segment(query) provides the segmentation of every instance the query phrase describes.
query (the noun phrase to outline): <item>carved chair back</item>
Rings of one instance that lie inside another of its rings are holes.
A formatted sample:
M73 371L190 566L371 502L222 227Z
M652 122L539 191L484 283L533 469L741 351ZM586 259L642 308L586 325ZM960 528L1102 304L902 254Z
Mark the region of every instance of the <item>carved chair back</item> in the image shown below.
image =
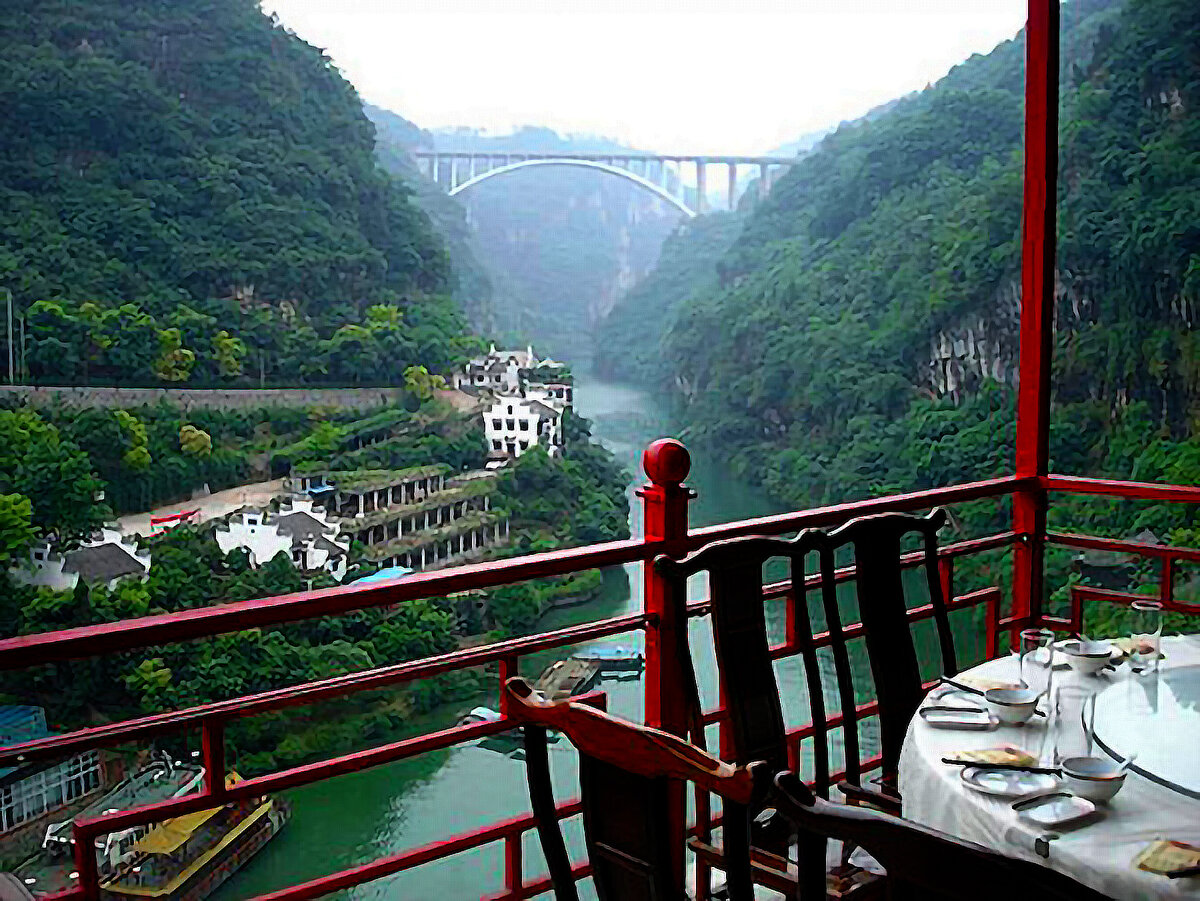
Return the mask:
M860 751L856 723L856 704L849 641L863 636L877 694L884 778L894 777L906 728L924 696L919 660L906 611L903 542L913 532L921 538L920 568L924 573L945 672L958 671L938 566L937 533L946 521L945 511L936 510L925 516L889 513L855 519L830 532L811 528L788 540L753 536L715 542L679 560L661 555L654 564L672 585L671 596L682 612L686 599L686 580L695 573L707 572L715 649L732 744L731 761L741 764L764 760L774 772L789 768L788 740L768 633L762 576L764 563L778 557L790 561L790 587L796 620L787 654L797 653L802 658L814 737L815 787L828 798L832 766L829 729L839 718L843 723L844 769L848 783L861 781ZM844 623L838 597L837 558L843 548L852 549L861 627ZM819 562L821 604L828 634L816 637L807 602L805 563L814 552ZM839 711L831 712L826 705L817 652L828 645L836 678ZM690 686L694 724L699 714L699 694L685 637L677 651Z

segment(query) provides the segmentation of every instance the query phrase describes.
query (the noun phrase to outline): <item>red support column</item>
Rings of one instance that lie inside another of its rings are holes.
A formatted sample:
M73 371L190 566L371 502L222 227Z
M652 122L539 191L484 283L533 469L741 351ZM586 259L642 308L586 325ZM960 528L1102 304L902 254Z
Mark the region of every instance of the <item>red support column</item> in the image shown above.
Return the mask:
M215 798L220 798L226 790L226 769L224 739L224 722L217 719L205 719L202 724L202 758L205 769L205 792Z
M1174 570L1175 558L1169 557L1163 557L1161 567L1160 594L1159 600L1165 607L1169 607L1173 603L1174 577Z
M647 724L680 735L685 734L687 726L687 699L681 670L676 652L681 630L687 630L686 597L676 597L669 582L658 575L651 562L643 562L644 584L644 609L650 621L646 630L645 717ZM644 537L648 541L674 542L686 538L688 531L688 503L693 494L681 484L690 470L690 458L685 446L673 439L658 439L643 454L643 467L650 481L637 492L643 502ZM670 847L678 852L674 863L679 879L683 879L686 823L685 788L681 782L671 796L672 812Z
M1016 431L1016 476L1043 479L1048 475L1048 437L1050 410L1052 333L1054 308L1058 142L1059 0L1029 0L1026 36L1025 161L1024 174L1019 384ZM1013 615L1020 621L1037 622L1042 613L1046 519L1046 493L1044 482L1014 494L1014 530L1026 537L1014 547Z

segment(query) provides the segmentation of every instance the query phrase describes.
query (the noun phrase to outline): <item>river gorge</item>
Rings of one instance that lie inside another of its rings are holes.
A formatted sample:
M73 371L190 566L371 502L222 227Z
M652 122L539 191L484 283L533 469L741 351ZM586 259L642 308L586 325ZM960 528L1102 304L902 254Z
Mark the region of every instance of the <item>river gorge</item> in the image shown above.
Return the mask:
M288 794L295 812L285 830L213 897L223 901L251 896L475 829L528 810L523 762L472 744L304 787ZM641 510L633 493L645 480L639 458L650 440L675 433L664 400L639 388L582 375L575 383L576 410L593 421L593 435L624 464L629 474L630 524L634 536L641 535ZM502 845L498 843L356 888L349 896L358 899L421 898L468 899L501 887ZM760 491L738 480L713 456L696 454L688 482L698 493L691 507L691 524L699 526L779 512ZM602 597L584 605L550 611L539 625L539 631L618 615L641 607L641 572L636 565L608 575ZM614 713L640 718L642 703L641 681L602 682ZM572 753L561 744L552 747L552 764L561 798L574 797ZM411 723L412 735L451 725L467 701ZM533 677L565 651L556 651L522 660L522 674ZM539 872L536 835L526 836L526 874ZM696 660L702 680L712 687L713 662L706 658ZM702 637L708 623L696 622L697 647L711 647ZM612 640L641 642L639 634ZM494 696L479 703L494 703Z

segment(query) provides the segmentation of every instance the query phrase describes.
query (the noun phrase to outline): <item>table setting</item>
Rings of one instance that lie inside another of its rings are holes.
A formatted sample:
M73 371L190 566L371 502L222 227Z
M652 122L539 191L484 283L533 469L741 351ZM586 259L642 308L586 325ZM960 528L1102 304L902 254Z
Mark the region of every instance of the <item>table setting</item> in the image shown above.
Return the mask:
M1023 632L1015 652L942 679L930 692L909 726L899 762L899 787L905 818L1012 856L1040 862L1111 897L1121 899L1200 899L1200 635L1161 637L1161 610L1135 610L1135 621L1151 624L1120 640L1099 640L1083 635L1064 637L1040 628Z

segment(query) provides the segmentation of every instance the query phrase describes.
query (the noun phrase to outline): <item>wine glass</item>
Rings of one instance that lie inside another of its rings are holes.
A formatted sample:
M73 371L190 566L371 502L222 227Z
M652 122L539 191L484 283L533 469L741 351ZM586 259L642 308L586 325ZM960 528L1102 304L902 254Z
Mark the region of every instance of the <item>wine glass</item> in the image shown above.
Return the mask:
M1132 616L1132 643L1130 651L1130 663L1135 672L1157 669L1160 652L1160 646L1162 630L1163 606L1160 602L1149 600L1132 602L1131 606Z

